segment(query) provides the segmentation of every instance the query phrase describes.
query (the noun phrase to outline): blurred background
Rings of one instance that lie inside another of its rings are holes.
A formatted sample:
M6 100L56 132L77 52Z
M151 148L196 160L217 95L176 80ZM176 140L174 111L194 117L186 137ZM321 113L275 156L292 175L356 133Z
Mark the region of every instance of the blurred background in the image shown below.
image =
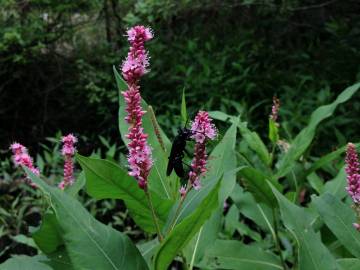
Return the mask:
M30 148L30 152L36 159L37 167L55 183L62 173L62 158L59 152L59 137L71 131L80 137L79 150L83 154L95 153L99 156L119 160L124 157L124 147L121 142L117 126L118 95L112 70L113 64L118 68L128 51L128 43L124 35L127 28L136 24L151 26L156 36L148 45L151 57L151 72L142 79L142 95L155 109L160 124L171 139L181 124L180 115L181 94L185 88L190 118L200 109L219 110L232 115L239 115L267 141L268 116L271 110L272 98L275 94L281 101L280 118L282 135L289 140L306 125L312 111L318 106L329 103L345 88L360 80L360 0L352 0L180 0L0 0L0 206L0 262L14 254L36 254L36 249L29 248L29 238L15 239L18 234L29 235L30 228L39 224L40 212L32 190L24 185L19 188L22 174L12 168L8 146L14 141L18 141ZM360 93L339 107L335 115L322 124L315 140L315 151L319 156L349 141L360 142ZM125 207L112 200L97 202L86 197L86 207L101 221L127 233L135 240L141 233L128 217Z
M155 38L148 46L151 57L151 71L142 81L142 92L145 99L152 104L160 118L160 123L170 136L180 123L178 119L182 89L186 90L190 115L200 108L211 110L222 110L230 114L242 114L254 129L267 122L272 97L275 93L282 102L281 118L290 135L306 124L309 115L316 107L333 99L342 90L360 79L360 2L356 0L341 1L313 0L262 0L192 0L101 0L84 1L30 0L1 0L0 9L0 147L4 152L15 139L35 150L45 137L54 136L58 131L78 133L92 140L100 134L112 141L120 141L117 128L117 94L112 69L113 64L118 67L126 55L128 44L124 35L126 28L136 24L150 25L155 33ZM323 134L327 139L320 142L337 146L340 140L358 140L360 99L358 94L353 100L340 108L336 117L323 127Z

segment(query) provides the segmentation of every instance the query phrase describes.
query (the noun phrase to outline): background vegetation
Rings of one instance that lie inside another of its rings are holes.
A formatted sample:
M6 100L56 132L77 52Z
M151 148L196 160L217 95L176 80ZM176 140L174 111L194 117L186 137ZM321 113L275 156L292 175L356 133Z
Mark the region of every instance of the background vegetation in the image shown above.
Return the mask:
M320 105L330 103L344 88L360 80L360 2L355 0L341 1L331 0L235 1L204 0L200 1L138 0L69 1L39 0L28 1L0 0L0 155L1 159L0 200L7 203L0 216L9 227L0 227L0 247L11 247L0 254L1 262L12 253L33 253L23 250L24 246L15 245L11 237L29 231L28 225L37 225L40 206L34 205L28 190L18 189L18 183L12 180L20 177L10 169L8 145L16 139L29 146L33 153L39 152L38 163L43 162L48 173L56 174L60 157L55 155L58 150L54 140L45 140L58 132L74 132L82 136L78 151L85 155L93 152L119 160L122 147L117 125L118 101L112 66L118 66L125 57L128 45L123 35L127 27L139 23L152 26L156 39L149 44L151 59L151 72L143 81L143 96L156 110L160 124L171 138L180 123L179 112L182 90L186 89L188 111L193 115L197 109L219 110L232 115L238 114L265 138L272 95L277 95L282 103L280 115L282 127L289 139L305 125L311 112ZM313 143L315 152L320 155L348 141L359 142L360 126L358 119L360 108L359 93L339 108L335 116L322 125ZM123 226L136 238L140 232L126 222L126 213L121 208L114 210L123 214L123 219L113 220L114 203L109 201L95 203L84 196L87 206L100 220ZM25 198L22 202L30 201L25 206L14 198ZM19 220L12 220L18 214ZM98 139L100 133L104 138Z

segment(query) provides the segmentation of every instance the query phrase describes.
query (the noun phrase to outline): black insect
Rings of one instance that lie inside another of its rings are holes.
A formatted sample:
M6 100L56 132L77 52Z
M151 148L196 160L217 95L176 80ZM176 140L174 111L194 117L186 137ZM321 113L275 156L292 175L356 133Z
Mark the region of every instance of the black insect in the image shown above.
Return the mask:
M185 146L186 148L186 142L191 140L191 136L193 133L191 130L185 127L186 128L180 128L178 129L178 133L174 140L172 144L171 150L168 163L166 175L167 174L168 177L171 173L173 169L177 175L182 179L185 175L184 165L183 160L184 156L184 152L187 152Z

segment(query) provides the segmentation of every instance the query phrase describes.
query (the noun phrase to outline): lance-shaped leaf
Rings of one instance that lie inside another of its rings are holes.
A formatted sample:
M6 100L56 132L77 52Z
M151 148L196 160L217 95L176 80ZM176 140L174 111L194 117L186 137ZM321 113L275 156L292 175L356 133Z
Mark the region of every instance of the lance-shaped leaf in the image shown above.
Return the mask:
M188 216L171 231L169 235L165 238L155 256L154 261L154 269L167 269L170 264L174 258L186 245L194 236L200 229L206 220L210 217L212 212L218 205L218 195L221 181L218 181L217 185L213 189L197 208L192 214Z
M239 174L243 177L244 183L246 187L253 195L257 202L265 202L269 207L276 207L276 199L270 188L267 183L269 180L277 189L281 190L281 186L275 181L271 179L271 177L265 175L261 172L252 167L245 166L240 169Z
M97 199L113 198L114 199L122 199L129 210L132 217L139 226L146 231L155 233L156 229L152 219L152 215L144 191L138 187L137 181L116 164L107 160L85 157L77 154L76 157L85 173L87 192L93 197ZM172 203L170 200L162 199L155 193L150 191L156 214L159 219L160 226L162 227L165 222Z
M289 150L284 156L280 162L280 166L276 175L278 178L284 176L291 171L294 165L295 165L295 161L299 159L307 149L311 143L315 135L316 129L319 124L324 120L332 115L339 104L343 103L347 101L357 92L360 87L360 82L347 88L337 97L335 101L330 104L322 106L318 108L312 113L308 126L299 133L291 144L291 146Z
M296 240L298 251L298 270L325 270L323 269L331 270L340 269L334 258L326 247L321 241L320 235L314 232L312 225L316 218L316 216L307 210L292 203L280 193L277 189L272 186L272 190L277 198L280 208L283 223Z
M343 203L338 199L334 196L328 193L326 193L319 197L313 197L313 204L328 227L348 251L358 258L360 258L360 235L358 231L352 225L356 220L355 214L353 210L347 205Z
M61 236L72 263L75 269L111 269L115 270L126 269L132 269L139 270L148 269L146 263L140 253L127 236L99 222L92 216L88 212L78 201L58 188L52 187L47 184L27 168L23 167L27 174L36 185L43 191L45 196L50 200L51 206L56 215L57 221L62 233Z
M232 240L217 240L214 244L207 249L204 260L201 264L204 268L209 269L231 269L238 270L236 269L247 270L283 270L279 258L272 253L263 250L257 247L246 245L241 242Z

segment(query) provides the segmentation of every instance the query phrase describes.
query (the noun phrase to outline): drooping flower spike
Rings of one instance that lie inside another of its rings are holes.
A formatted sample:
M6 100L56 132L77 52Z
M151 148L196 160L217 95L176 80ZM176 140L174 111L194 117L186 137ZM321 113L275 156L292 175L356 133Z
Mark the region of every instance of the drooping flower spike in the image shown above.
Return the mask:
M191 170L189 173L189 181L192 185L195 190L201 189L200 177L204 175L207 170L206 166L207 162L206 143L209 140L213 140L217 136L217 132L216 128L208 114L208 112L203 111L199 111L191 125L191 130L193 133L192 137L195 141L194 157L191 164Z
M16 143L11 144L10 149L12 150L13 154L13 161L16 166L24 166L30 169L35 175L39 176L41 174L40 173L39 169L34 166L33 161L33 160L29 154L27 148L19 143L14 142ZM36 184L34 183L27 177L26 179L29 184L33 187L36 187Z
M126 107L125 109L127 113L125 120L129 125L129 131L126 137L129 141L128 146L129 152L128 159L130 170L129 175L133 176L138 182L139 187L145 190L147 189L148 176L153 163L151 155L151 149L147 142L148 135L144 133L142 125L142 117L145 113L141 107L141 97L138 82L141 77L148 72L149 61L148 52L145 50L144 43L152 38L153 36L151 29L143 26L136 26L131 28L127 32L128 40L131 46L127 57L122 66L122 75L128 85L128 89L124 92L122 92L126 103Z
M63 180L59 183L58 188L63 189L67 186L73 185L74 181L74 168L73 157L76 151L75 146L78 140L77 139L73 134L67 134L69 135L63 137L62 140L63 145L62 150L62 154L64 157L64 175Z

